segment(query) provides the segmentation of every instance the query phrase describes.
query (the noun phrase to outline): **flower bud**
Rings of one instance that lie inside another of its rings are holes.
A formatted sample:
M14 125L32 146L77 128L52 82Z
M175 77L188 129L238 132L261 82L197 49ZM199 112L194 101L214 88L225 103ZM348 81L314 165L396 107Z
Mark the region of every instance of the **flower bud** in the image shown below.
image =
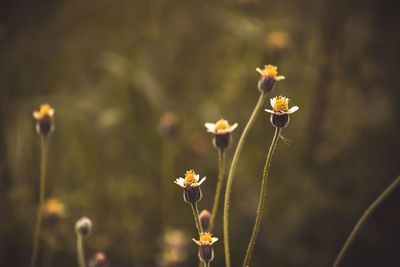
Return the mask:
M90 235L92 231L92 221L87 217L83 217L77 221L75 225L75 231L77 235L81 235L84 237L86 237Z
M199 216L201 225L203 230L203 231L207 231L209 227L211 217L211 213L207 210L202 210Z
M176 113L170 112L166 112L161 116L158 127L159 134L165 137L170 137L174 136L177 132L179 125L179 118Z

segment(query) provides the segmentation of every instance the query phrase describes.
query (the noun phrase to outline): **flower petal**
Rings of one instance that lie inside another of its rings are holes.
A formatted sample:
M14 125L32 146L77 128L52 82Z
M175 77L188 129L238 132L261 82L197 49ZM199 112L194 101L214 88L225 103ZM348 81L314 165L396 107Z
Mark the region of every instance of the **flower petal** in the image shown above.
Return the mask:
M229 132L231 132L237 128L238 124L239 123L236 123L232 125L229 130L231 131Z
M283 76L278 76L274 79L277 81L283 80L286 78Z
M275 112L273 110L265 109L266 112L273 114L275 114Z
M193 238L191 239L199 246L201 246L201 243L195 239Z
M276 102L276 97L272 98L270 100L271 107L274 107Z
M214 133L216 125L215 123L206 123L203 125L207 128L207 132L209 132Z
M288 113L290 114L295 112L300 109L299 108L298 106L294 106L290 108Z

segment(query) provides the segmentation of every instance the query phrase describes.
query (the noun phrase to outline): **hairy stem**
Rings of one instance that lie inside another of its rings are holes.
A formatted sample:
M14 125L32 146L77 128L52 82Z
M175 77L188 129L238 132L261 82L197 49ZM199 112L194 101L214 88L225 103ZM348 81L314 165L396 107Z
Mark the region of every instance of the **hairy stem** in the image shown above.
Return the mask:
M246 138L256 118L258 113L261 109L265 99L267 95L263 92L261 92L260 96L256 105L242 133L235 151L229 171L227 181L224 202L223 224L224 240L224 247L226 267L231 267L230 259L229 238L229 215L230 197L233 178L238 160L243 146Z
M209 232L212 232L215 222L216 216L218 211L220 196L223 183L225 164L225 154L223 150L222 149L218 149L218 163L219 169L218 180L216 190L211 216L209 228Z
M261 187L259 201L257 210L257 214L252 234L251 238L249 242L245 257L243 264L243 267L249 266L256 239L260 228L262 216L264 208L266 195L267 183L268 174L271 162L272 156L276 147L277 143L279 139L280 128L275 127L275 131L269 150L266 160L264 168Z
M399 176L376 198L374 201L365 211L356 224L354 228L348 237L345 243L341 249L333 265L335 267L339 266L339 265L348 249L354 240L363 225L369 217L380 204L389 196L400 183L400 176Z
M48 146L48 138L41 136L41 158L40 177L39 200L39 204L37 212L34 236L33 248L32 253L30 266L33 267L36 265L37 258L39 246L39 239L41 227L43 206L45 191L45 182L47 162Z

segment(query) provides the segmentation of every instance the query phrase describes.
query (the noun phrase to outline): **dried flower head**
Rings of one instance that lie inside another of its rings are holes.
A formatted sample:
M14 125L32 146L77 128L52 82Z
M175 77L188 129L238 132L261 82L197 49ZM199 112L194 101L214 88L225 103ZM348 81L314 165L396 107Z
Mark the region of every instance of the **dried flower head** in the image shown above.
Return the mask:
M236 123L232 125L230 125L228 121L223 119L221 119L215 123L205 123L205 127L207 128L207 132L212 133L214 134L213 143L214 147L222 150L228 147L230 143L231 139L230 133L237 128L238 124L239 123Z
M267 112L272 114L271 117L271 122L274 126L279 128L283 128L287 126L289 122L289 114L296 112L299 108L298 106L294 106L290 108L289 107L289 98L280 96L279 97L275 97L270 99L270 103L272 107L272 110L266 109L264 110Z
M258 83L258 89L261 91L265 93L269 93L273 88L275 81L279 81L285 79L285 77L283 76L278 76L278 74L277 67L272 65L266 65L265 64L264 69L256 68L256 71L260 73L261 77Z
M33 113L33 117L37 120L37 124L36 126L37 132L43 136L46 136L54 130L54 122L53 124L54 116L54 111L49 104L42 104L39 111L34 111Z
M207 233L201 233L200 236L199 240L192 239L199 247L199 256L200 260L206 263L207 263L213 260L214 256L214 252L212 246L217 240L218 242L218 238L214 237L212 237L212 235L213 234L205 232Z
M185 178L180 177L175 180L174 182L180 186L184 188L184 199L185 201L193 204L201 199L202 196L201 191L199 186L206 180L206 177L203 177L200 181L199 179L199 175L197 174L192 170L186 172L185 177Z

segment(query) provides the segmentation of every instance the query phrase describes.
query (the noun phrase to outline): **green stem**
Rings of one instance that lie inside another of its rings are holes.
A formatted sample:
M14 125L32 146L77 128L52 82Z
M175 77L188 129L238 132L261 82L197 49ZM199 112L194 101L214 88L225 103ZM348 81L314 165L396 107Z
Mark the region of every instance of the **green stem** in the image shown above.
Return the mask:
M218 149L218 161L219 169L218 180L216 190L211 216L209 228L208 232L212 232L214 225L219 205L220 196L223 183L225 164L225 154L223 150L222 149Z
M257 214L251 238L249 242L245 257L243 264L243 267L249 266L256 239L260 228L262 216L264 208L266 195L267 184L268 172L270 168L271 160L278 141L279 140L280 128L276 127L275 131L269 150L264 168L261 187L259 201L257 210Z
M382 192L366 210L356 224L354 228L348 237L344 245L340 251L333 265L335 267L339 266L339 265L345 254L357 235L360 229L369 217L380 204L389 196L400 183L400 176L399 176Z
M198 206L197 202L193 203L195 204L191 204L192 209L196 225L196 227L198 231L199 237L202 232L203 232L202 227L200 222Z
M210 262L209 262L205 264L207 266L205 267L210 267L211 266Z
M84 253L83 242L83 238L82 234L78 233L77 236L77 251L79 267L86 267L85 257Z
M37 259L38 252L39 246L39 239L41 227L43 206L45 191L45 182L47 162L48 146L48 138L41 136L41 156L40 179L39 200L39 204L37 212L34 236L33 248L32 253L30 266L33 267L35 266Z
M244 129L240 138L234 154L228 175L226 188L224 202L223 226L224 238L224 243L225 257L226 267L231 267L230 261L229 238L229 209L231 189L232 185L233 179L234 174L239 157L246 138L255 120L258 113L261 109L265 99L267 95L263 92L261 92L260 96L256 105Z

